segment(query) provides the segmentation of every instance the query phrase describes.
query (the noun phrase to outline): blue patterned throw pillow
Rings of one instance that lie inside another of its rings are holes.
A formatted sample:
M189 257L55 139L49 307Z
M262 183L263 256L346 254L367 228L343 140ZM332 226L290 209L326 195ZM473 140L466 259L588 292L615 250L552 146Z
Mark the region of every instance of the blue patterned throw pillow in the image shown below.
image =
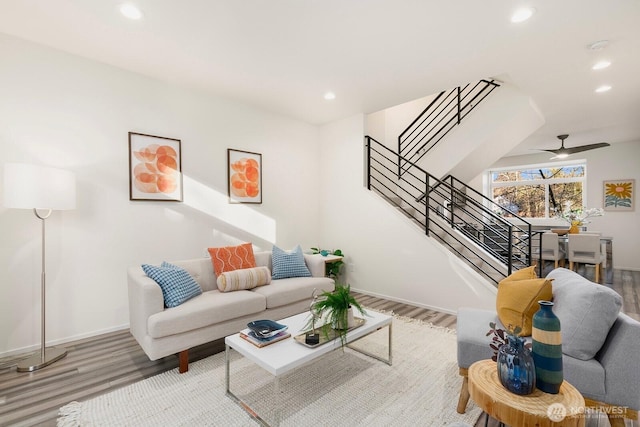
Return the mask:
M202 293L201 287L189 274L186 270L177 266L164 262L160 267L152 265L144 264L142 266L143 271L160 286L163 294L165 306L169 308L178 306L188 300Z
M311 277L311 274L305 263L304 257L300 245L297 246L290 252L285 251L274 245L272 249L272 279L281 279L295 277Z

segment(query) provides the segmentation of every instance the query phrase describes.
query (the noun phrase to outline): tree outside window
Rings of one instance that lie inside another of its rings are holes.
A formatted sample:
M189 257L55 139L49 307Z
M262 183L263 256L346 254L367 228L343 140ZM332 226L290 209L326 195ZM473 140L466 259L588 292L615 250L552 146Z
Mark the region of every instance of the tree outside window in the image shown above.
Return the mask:
M495 202L515 215L526 218L549 218L554 216L556 210L561 211L569 207L584 206L583 187L586 177L586 164L564 164L551 166L532 166L516 169L490 171L491 196Z

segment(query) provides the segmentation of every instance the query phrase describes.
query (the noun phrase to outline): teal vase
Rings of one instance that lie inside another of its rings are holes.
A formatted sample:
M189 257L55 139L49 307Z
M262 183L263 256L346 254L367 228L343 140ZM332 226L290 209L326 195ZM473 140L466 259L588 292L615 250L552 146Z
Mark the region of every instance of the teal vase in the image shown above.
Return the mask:
M532 326L532 352L536 374L536 387L545 393L557 394L563 381L562 349L561 338L561 328L560 321L556 315L552 312L553 303L548 301L539 301L540 309L533 315Z

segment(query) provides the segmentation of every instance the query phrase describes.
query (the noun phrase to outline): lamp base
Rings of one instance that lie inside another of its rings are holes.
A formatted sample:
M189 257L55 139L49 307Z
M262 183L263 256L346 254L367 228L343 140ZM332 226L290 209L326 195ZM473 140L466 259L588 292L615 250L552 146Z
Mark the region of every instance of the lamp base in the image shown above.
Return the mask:
M66 356L67 352L66 348L59 348L51 347L49 348L45 348L45 355L44 360L40 351L39 351L30 357L22 361L17 364L17 372L31 372L45 367L61 359Z

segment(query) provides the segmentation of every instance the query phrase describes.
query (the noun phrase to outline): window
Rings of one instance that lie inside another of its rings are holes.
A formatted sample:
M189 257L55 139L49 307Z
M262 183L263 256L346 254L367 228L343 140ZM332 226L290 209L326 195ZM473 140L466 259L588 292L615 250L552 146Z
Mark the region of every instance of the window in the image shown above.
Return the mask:
M584 205L583 188L586 181L586 165L582 163L543 165L538 166L534 165L513 169L489 170L490 186L490 197L499 205L520 217L529 218L549 218L554 216L554 209L561 210L579 207Z

